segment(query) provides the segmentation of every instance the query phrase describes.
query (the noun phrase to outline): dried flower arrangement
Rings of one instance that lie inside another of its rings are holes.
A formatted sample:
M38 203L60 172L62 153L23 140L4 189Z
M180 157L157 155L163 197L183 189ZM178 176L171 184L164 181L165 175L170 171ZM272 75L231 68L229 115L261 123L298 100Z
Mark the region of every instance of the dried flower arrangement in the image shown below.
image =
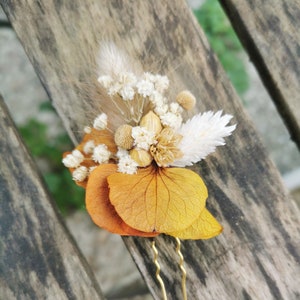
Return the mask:
M135 70L129 57L113 44L105 44L101 49L99 57L99 67L98 88L101 95L101 113L93 120L93 126L84 128L85 134L80 144L71 152L64 153L63 164L69 169L76 184L86 188L86 208L95 224L113 233L132 236L153 237L162 233L174 236L179 244L179 239L209 239L221 233L222 227L205 206L208 194L206 186L199 175L184 167L193 165L215 151L216 147L225 144L224 138L234 131L235 125L228 126L232 115L222 115L222 110L215 113L210 111L197 114L188 120L184 120L184 111L190 111L195 107L196 99L190 91L179 91L175 102L170 102L165 95L169 85L169 79L165 76Z

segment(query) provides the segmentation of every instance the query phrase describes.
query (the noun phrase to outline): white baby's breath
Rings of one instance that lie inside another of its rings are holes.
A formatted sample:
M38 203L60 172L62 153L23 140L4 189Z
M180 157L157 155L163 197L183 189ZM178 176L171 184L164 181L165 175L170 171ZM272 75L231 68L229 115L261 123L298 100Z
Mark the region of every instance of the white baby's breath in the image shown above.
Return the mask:
M133 87L129 85L126 85L122 88L121 88L119 92L121 97L124 99L122 100L133 100L135 93L135 91Z
M177 103L176 102L172 102L171 104L170 102L170 112L176 114L181 114L183 111L182 107Z
M101 144L95 147L93 152L92 159L96 162L100 164L105 163L107 163L110 157L111 153L108 149L106 145L105 144Z
M155 89L160 92L163 93L167 88L168 90L169 84L169 80L167 76L157 75L155 77Z
M63 157L62 163L68 168L75 168L79 167L82 162L83 162L84 158L83 154L78 150L76 149L71 152L73 153L68 154L64 159Z
M134 140L134 144L137 148L146 150L147 151L148 151L151 144L155 143L155 133L147 130L146 128L138 126L132 128L132 132L131 134Z
M153 92L154 90L154 86L152 82L148 80L140 80L136 85L138 93L144 97L150 96Z
M81 166L77 168L73 171L72 175L72 179L75 181L81 182L85 180L87 177L89 172L87 167L83 166Z
M90 126L85 126L84 128L84 132L87 134L91 133L92 130Z
M127 156L123 156L119 159L118 166L118 171L122 173L129 174L135 174L137 171L138 164L128 155Z
M95 144L93 140L90 140L86 142L83 147L83 151L85 154L89 154L93 153L94 147L95 149Z
M104 76L99 76L97 80L105 89L108 89L113 83L113 81L112 77L107 75L102 75Z
M144 72L143 75L143 79L147 81L149 81L153 83L155 83L156 75L153 74L149 72Z
M81 162L84 160L84 157L82 153L77 149L76 149L72 151L72 155L76 158Z
M62 163L63 163L65 167L70 168L75 168L79 166L80 165L80 161L73 156L72 154L68 154L67 156L63 158Z
M94 119L93 126L94 128L98 130L102 130L106 128L107 126L107 119L108 119L106 114L104 113L103 113L99 115Z
M179 128L177 132L183 136L183 137L178 147L182 151L183 155L182 158L175 160L172 164L172 166L184 167L189 166L205 158L209 154L215 151L216 146L225 145L224 137L229 136L235 129L237 125L226 126L232 118L232 116L227 114L222 116L222 110L215 113L209 111L204 113L195 115L192 119L190 119Z
M116 154L116 157L120 159L121 158L129 155L129 153L126 149L119 147L118 146L118 150Z
M170 127L174 129L176 129L180 127L182 123L182 116L179 114L175 114L171 112L164 113L166 114L160 115L160 117L161 121L164 126Z

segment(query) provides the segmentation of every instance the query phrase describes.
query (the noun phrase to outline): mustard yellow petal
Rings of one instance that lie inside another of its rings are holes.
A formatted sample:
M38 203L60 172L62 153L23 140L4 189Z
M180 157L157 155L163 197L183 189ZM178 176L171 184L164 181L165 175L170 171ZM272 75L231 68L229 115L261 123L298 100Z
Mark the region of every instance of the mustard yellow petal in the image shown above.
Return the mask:
M201 213L200 215L192 225L185 229L180 231L169 232L166 234L183 239L208 239L214 237L218 235L222 232L223 228L207 209L205 208Z
M158 232L163 233L167 232L180 231L191 225L198 217L204 208L207 195L207 190L205 185L199 175L187 169L179 168L159 168L152 165L147 168L139 168L137 174L131 175L120 173L113 174L108 177L109 191L109 197L112 204L122 220L131 227L144 232Z

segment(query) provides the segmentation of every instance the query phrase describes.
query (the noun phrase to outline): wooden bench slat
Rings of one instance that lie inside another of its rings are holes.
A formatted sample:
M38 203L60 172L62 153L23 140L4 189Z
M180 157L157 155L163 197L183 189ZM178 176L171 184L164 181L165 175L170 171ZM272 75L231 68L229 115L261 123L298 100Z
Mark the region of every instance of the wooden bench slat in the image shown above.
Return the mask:
M89 118L85 111L92 109L96 112L98 105L92 98L87 102L83 100L82 83L89 84L95 79L95 64L94 60L98 42L104 39L116 41L131 55L136 55L146 70L154 71L158 65L160 72L169 76L173 87L171 91L174 95L183 87L191 90L198 99L198 108L203 111L208 109L221 110L233 114L238 125L236 132L227 141L227 146L220 149L206 160L193 168L201 174L208 187L209 193L208 206L224 226L224 233L215 239L204 241L184 241L182 250L186 258L186 268L188 272L187 286L189 299L295 299L299 289L299 233L300 215L295 203L287 197L276 169L267 156L252 124L246 116L238 98L228 81L205 37L184 1L129 1L105 0L85 1L75 0L55 1L11 0L1 2L36 71L50 96L66 127L75 142L81 138L83 126L87 124ZM178 266L174 239L160 235L157 240L163 277L170 299L183 299L180 291L181 274ZM155 268L153 264L150 239L129 237L124 240L156 300L161 298L160 288L155 278Z
M281 0L274 1L270 0L259 0L253 1L241 0L222 0L220 1L227 13L234 27L251 59L258 70L265 85L276 104L277 108L288 128L292 138L300 149L300 95L299 91L300 69L300 0L287 1Z
M0 142L1 156L0 179L0 235L1 239L0 278L0 299L103 299L100 289L85 260L74 243L53 206L36 170L35 166L27 152L8 113L3 100L0 95Z

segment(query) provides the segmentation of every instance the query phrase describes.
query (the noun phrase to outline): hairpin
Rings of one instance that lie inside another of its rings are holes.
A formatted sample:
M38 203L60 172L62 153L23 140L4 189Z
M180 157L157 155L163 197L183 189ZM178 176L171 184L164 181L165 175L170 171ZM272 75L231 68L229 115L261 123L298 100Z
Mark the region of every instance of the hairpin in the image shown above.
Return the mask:
M180 246L180 239L209 239L221 233L222 227L205 206L208 195L207 189L201 177L186 167L197 163L215 150L216 146L225 145L224 139L234 131L236 125L227 126L233 117L227 114L223 115L221 110L215 113L211 111L199 113L189 118L197 100L190 91L180 91L173 102L166 97L170 79L166 76L143 71L123 52L113 44L108 43L101 47L98 61L99 73L95 88L99 97L100 106L99 113L90 125L84 128L85 133L81 142L73 151L64 153L62 162L69 169L76 184L86 189L86 209L95 224L113 233L126 236L154 237L162 233L172 236L176 239L179 264L182 274L182 284L183 298L186 299L186 272ZM160 266L158 262L158 252L153 238L152 247L154 256L153 261L157 268L156 277L161 286L163 299L167 299L163 281L160 275Z

